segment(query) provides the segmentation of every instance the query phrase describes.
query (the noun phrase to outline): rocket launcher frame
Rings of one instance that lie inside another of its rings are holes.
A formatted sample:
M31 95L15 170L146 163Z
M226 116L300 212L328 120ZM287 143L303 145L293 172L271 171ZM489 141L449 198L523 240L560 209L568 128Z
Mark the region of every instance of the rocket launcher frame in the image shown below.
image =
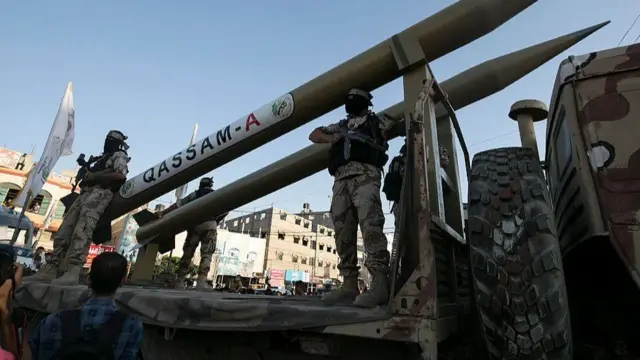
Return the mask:
M113 200L103 217L102 222L108 221L151 201L185 183L233 160L325 114L341 105L348 90L355 87L371 91L398 78L411 69L407 61L412 53L396 54L391 50L409 39L414 43L409 52L419 53L424 61L430 62L459 48L489 33L537 1L533 0L460 0L453 4L297 88L202 140L168 158L164 161L127 181Z
M204 197L173 211L157 221L142 225L137 232L137 238L140 244L145 244L159 234L170 236L200 222L207 220L210 215L230 211L312 175L327 168L329 144L314 144L233 182ZM457 110L498 92L609 23L605 22L484 62L445 81L440 84L453 108ZM439 138L443 139L451 136L450 129L440 121L447 113L439 104L436 108L436 116L441 124ZM403 119L404 101L382 111L394 119ZM398 121L394 127L393 136L404 136L404 121ZM452 143L451 148L446 148L451 157L456 154ZM447 179L452 179L457 184L457 174L448 174Z

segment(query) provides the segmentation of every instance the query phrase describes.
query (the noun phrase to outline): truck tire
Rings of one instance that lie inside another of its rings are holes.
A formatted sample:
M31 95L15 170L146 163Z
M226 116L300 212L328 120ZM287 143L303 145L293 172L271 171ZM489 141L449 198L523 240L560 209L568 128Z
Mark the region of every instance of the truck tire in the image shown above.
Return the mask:
M570 360L572 356L570 318L561 255L550 197L539 160L534 152L527 148L500 148L479 153L474 156L469 182L468 235L476 301L488 352L493 359L529 359Z

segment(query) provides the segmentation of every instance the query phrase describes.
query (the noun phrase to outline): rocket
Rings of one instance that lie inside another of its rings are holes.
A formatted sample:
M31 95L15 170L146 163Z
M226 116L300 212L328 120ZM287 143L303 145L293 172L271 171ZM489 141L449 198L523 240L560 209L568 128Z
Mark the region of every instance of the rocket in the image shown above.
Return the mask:
M345 95L350 88L356 87L371 91L396 79L402 75L395 60L392 50L393 39L399 37L412 37L418 41L428 62L435 60L491 32L538 0L461 0L367 50L271 102L225 126L218 131L198 141L187 148L169 155L166 159L127 181L116 195L102 217L100 224L104 227L113 219L155 199L187 182L205 174L333 110L342 105Z
M326 168L328 164L328 154L329 144L314 144L248 175L168 214L139 228L137 234L138 241L141 245L148 242L160 234L166 236L176 233L210 219L212 214L221 214L237 208L312 175ZM448 96L451 105L457 110L480 100L500 91L537 68L562 52L609 23L604 22L485 62L469 69L441 83L441 87ZM403 118L404 103L401 102L383 111L393 119ZM395 135L402 135L404 125L399 121L395 127Z

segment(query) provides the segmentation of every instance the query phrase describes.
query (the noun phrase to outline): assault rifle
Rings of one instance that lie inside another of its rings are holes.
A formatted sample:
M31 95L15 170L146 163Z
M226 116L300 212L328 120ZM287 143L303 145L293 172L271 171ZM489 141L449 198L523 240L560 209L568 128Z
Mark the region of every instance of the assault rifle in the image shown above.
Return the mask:
M90 156L89 161L85 160L86 155L82 152L77 159L77 163L80 167L77 173L73 184L72 189L70 194L60 199L60 201L64 204L65 208L65 212L73 203L77 198L79 194L75 192L76 188L83 180L88 172L91 172L91 166L102 157L99 157Z
M351 142L355 141L366 144L371 147L376 149L382 152L386 152L388 149L388 144L381 145L377 143L370 137L361 134L352 130L342 128L339 133L344 140L344 156L345 160L349 160L351 152Z

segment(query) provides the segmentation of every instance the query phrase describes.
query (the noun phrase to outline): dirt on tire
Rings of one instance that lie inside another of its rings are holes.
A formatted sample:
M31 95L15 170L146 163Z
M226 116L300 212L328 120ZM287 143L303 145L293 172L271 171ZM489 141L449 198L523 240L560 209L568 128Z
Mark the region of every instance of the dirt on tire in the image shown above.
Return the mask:
M572 356L571 332L568 302L560 250L550 197L540 163L535 152L526 148L503 148L481 152L474 156L469 183L468 231L476 302L489 354L494 359L527 359L570 360Z

